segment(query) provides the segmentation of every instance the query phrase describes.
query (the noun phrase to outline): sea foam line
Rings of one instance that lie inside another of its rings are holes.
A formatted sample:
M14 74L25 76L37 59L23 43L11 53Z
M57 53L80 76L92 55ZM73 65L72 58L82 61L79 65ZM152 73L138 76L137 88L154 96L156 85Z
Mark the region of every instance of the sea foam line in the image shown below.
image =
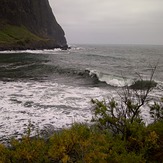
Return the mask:
M38 54L51 53L63 51L64 50L59 49L61 48L58 48L54 49L50 49L36 50L29 50L31 49L23 50L12 50L0 51L0 54L13 54L11 53L15 54L14 53L16 54L21 53L25 53Z

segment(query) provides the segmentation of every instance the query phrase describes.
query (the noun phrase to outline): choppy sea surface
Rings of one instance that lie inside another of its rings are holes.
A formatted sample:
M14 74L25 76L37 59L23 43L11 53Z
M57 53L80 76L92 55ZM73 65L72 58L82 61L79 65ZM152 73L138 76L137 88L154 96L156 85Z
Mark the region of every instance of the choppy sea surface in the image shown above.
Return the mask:
M5 139L12 136L18 136L24 133L30 120L30 122L41 129L43 129L49 126L55 129L58 129L71 126L73 122L84 122L89 123L92 117L91 107L92 109L91 99L108 99L113 98L118 99L119 93L124 85L128 84L129 86L137 77L138 79L137 73L141 75L144 79L149 79L152 67L158 65L153 79L159 84L157 86L150 95L152 98L159 98L162 96L163 84L163 46L136 45L73 45L71 49L64 51L59 49L49 50L37 50L15 51L6 51L0 52L0 139ZM148 110L144 109L142 113L145 122L149 122L149 117Z

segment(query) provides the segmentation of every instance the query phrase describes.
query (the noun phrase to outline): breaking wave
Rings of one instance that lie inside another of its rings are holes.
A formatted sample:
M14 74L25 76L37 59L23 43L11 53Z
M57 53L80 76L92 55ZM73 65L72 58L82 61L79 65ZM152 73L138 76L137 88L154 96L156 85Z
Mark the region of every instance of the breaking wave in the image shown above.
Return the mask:
M3 66L4 65L0 66L0 70L6 73L3 73L3 77L6 78L22 78L20 79L27 78L25 79L29 78L46 79L51 78L51 79L56 77L56 75L63 76L79 78L92 83L93 84L97 84L108 85L112 87L122 87L126 85L129 85L133 82L129 79L125 79L104 73L96 70L84 69L80 69L68 67L55 66L55 65L44 62L40 63L36 62L34 63L30 63L29 62L22 64L18 64L18 63L6 65L5 67ZM1 77L1 72L0 75Z
M97 78L98 81L99 79L99 82L104 82L109 85L115 87L122 87L126 85L131 85L132 81L133 80L127 79L126 79L114 76L101 72L94 70L85 70L89 73L90 77Z

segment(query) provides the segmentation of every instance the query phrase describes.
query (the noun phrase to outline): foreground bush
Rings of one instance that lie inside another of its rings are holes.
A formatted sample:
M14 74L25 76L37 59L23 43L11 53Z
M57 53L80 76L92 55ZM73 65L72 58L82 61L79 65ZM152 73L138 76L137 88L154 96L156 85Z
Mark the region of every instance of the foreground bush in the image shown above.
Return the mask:
M70 129L66 129L55 133L47 140L43 139L39 137L30 138L29 135L25 136L20 140L13 139L9 147L6 147L0 144L0 163L16 163L20 162L24 163L43 163L64 162L62 163L71 162L85 162L92 163L97 162L101 163L110 162L121 163L132 162L136 163L147 162L163 162L163 121L159 121L152 124L147 127L143 126L136 130L132 130L134 131L128 139L124 141L120 135L114 135L110 132L106 130L100 130L96 125L89 127L83 124L74 124Z
M89 128L88 126L80 124L76 124L70 129L64 130L55 134L51 136L49 140L47 141L38 137L34 138L30 138L27 136L23 137L22 140L15 140L15 139L11 141L11 146L7 148L2 145L0 147L0 162L8 163L9 162L15 162L13 163L22 162L32 163L43 162L90 162L124 162L128 161L133 162L144 162L144 159L142 155L138 153L135 153L131 150L130 152L127 148L127 143L117 138L112 137L109 133L104 133L100 132L94 128Z

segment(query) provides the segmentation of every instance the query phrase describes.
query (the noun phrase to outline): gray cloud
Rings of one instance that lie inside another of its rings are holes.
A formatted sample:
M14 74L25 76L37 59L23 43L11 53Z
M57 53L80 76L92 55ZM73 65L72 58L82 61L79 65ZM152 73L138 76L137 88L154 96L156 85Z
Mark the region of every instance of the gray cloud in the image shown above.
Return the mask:
M163 1L161 0L106 0L49 0L54 13L59 23L64 29L69 43L99 43L122 44L128 44L132 43L143 44L163 44L163 19Z

